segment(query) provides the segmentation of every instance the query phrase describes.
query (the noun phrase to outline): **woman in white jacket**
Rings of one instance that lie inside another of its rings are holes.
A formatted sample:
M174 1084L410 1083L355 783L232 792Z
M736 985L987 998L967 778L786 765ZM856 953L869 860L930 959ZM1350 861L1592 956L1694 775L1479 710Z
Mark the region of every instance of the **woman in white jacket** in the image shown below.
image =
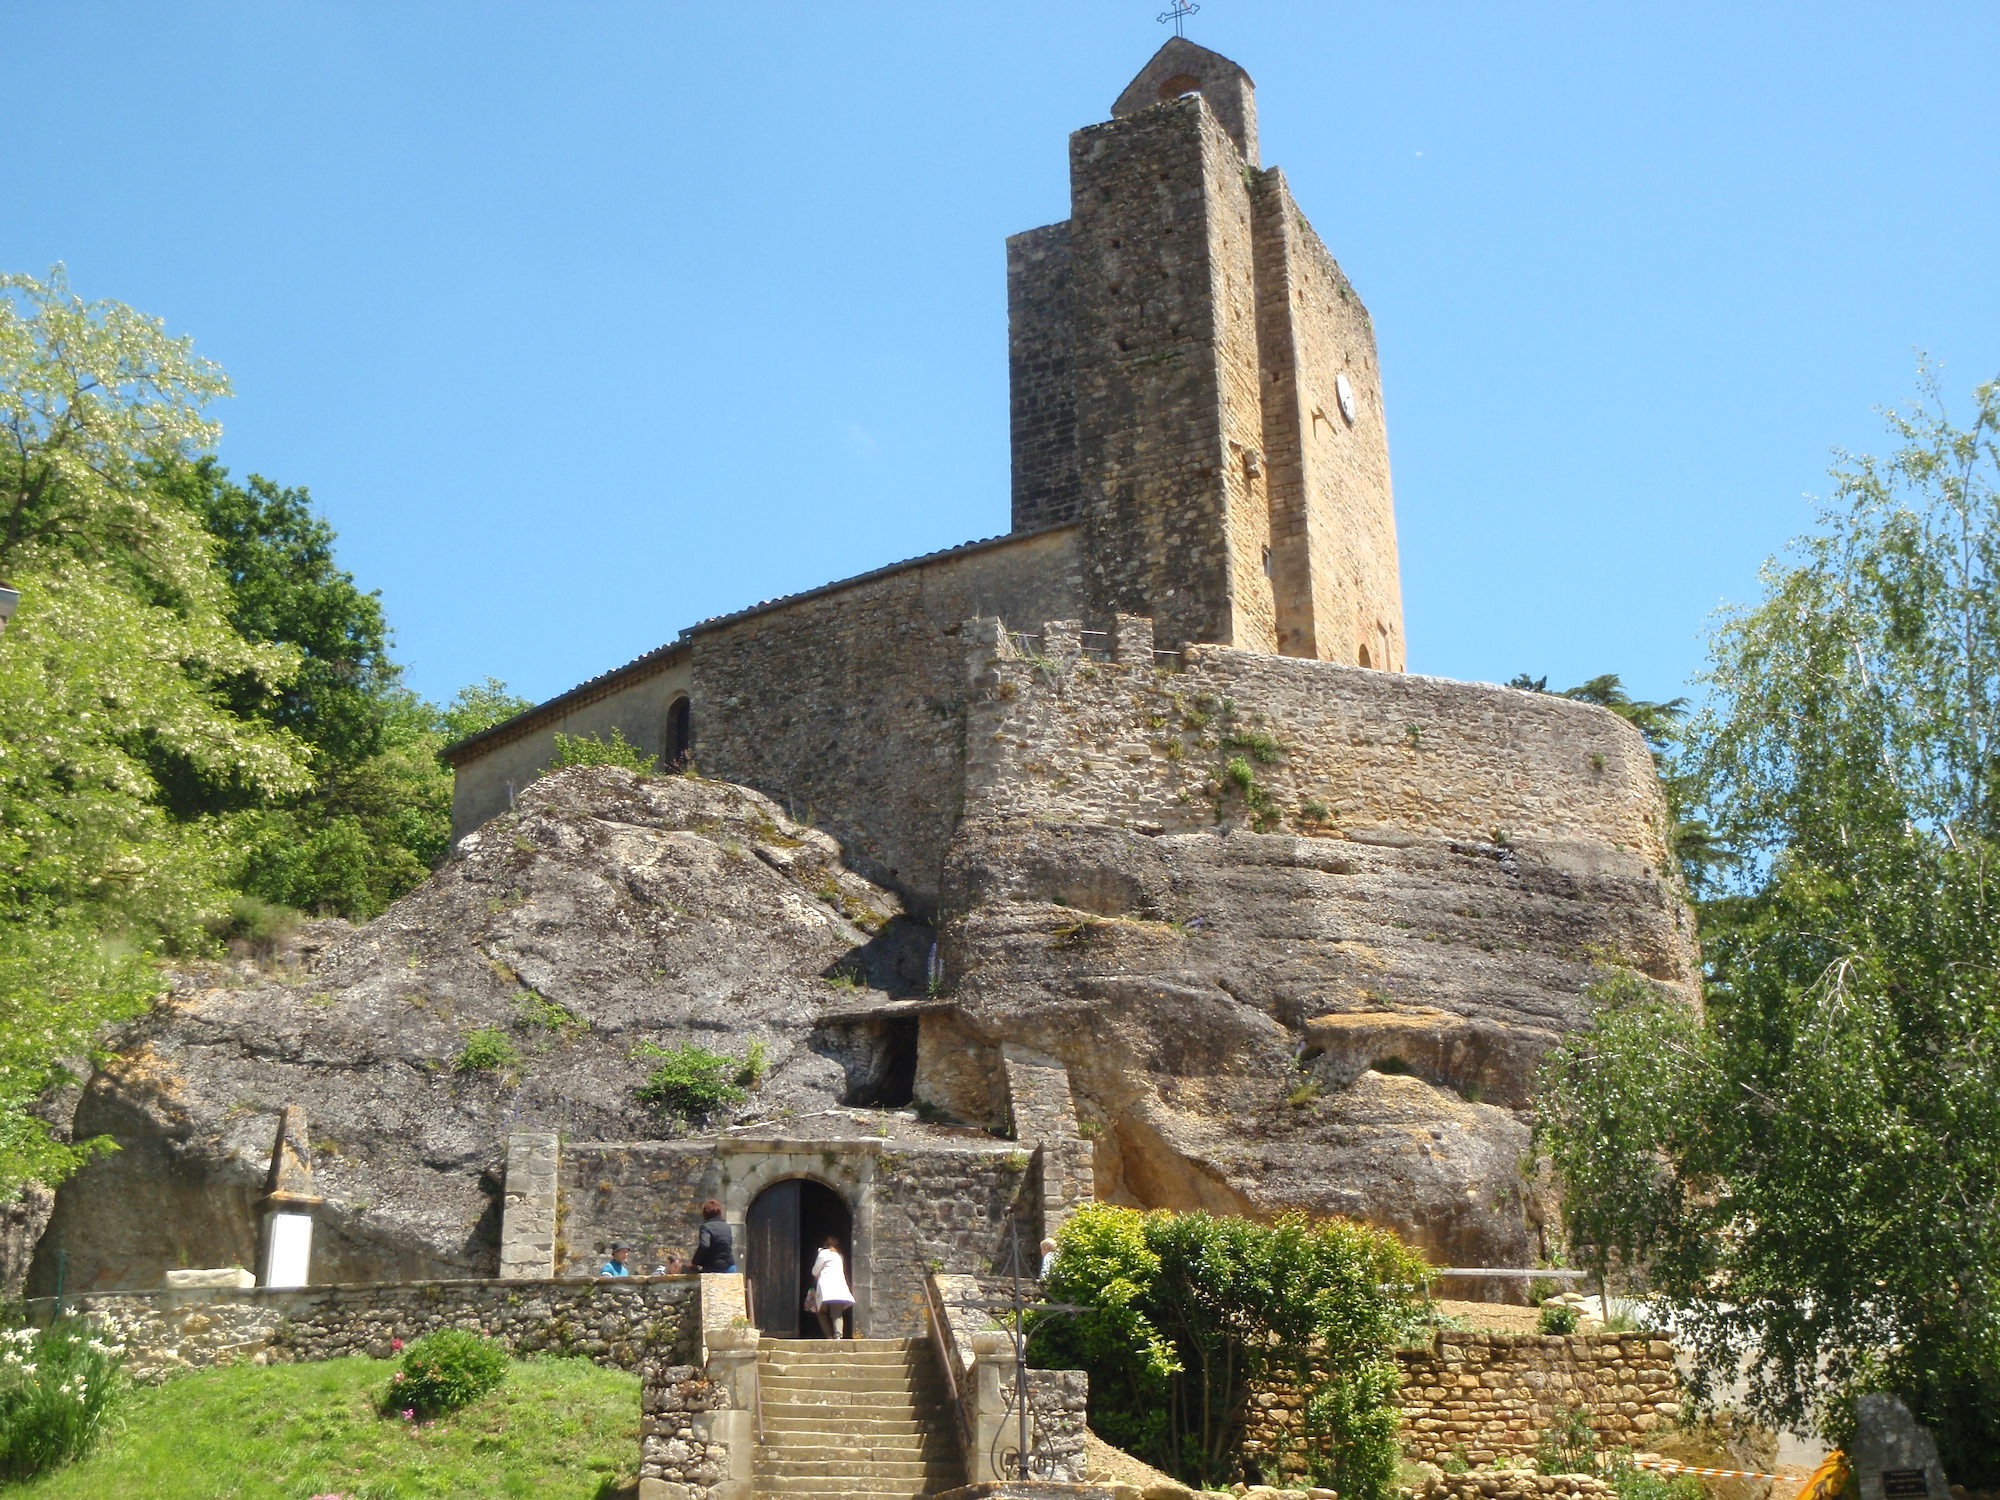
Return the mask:
M814 1296L812 1300L825 1337L832 1340L841 1336L836 1330L839 1319L846 1317L846 1337L851 1340L854 1336L852 1312L854 1299L846 1277L838 1237L828 1236L811 1266Z

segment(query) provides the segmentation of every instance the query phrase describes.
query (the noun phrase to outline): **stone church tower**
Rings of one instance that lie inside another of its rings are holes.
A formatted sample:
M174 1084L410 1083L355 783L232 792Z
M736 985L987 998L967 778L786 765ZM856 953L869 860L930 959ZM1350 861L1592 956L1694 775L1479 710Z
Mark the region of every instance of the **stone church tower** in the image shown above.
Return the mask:
M1163 645L1202 642L1400 671L1405 649L1384 413L1372 323L1358 296L1298 208L1279 169L1260 168L1253 82L1239 65L1178 37L1165 44L1114 103L1112 120L1071 137L1071 219L1014 237L1008 247L1014 531L1081 522L1085 613L1151 615Z

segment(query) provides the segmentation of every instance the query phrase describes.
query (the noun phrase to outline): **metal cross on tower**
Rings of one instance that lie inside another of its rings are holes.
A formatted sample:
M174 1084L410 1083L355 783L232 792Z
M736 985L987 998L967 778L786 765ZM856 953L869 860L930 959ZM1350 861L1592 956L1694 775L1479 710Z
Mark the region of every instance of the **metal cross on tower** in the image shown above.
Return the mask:
M1156 18L1161 25L1171 21L1175 26L1177 38L1184 35L1184 25L1186 18L1199 12L1201 6L1193 0L1173 0L1171 7Z

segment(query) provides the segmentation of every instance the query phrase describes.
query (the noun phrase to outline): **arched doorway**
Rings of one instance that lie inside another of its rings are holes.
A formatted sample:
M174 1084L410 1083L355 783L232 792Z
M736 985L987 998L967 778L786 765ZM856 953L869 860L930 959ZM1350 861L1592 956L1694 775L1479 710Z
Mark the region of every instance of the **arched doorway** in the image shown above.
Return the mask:
M789 1178L770 1185L751 1203L745 1220L744 1273L749 1277L757 1325L764 1334L779 1337L819 1337L821 1332L817 1319L802 1312L813 1256L828 1235L838 1237L851 1283L854 1279L852 1214L839 1193L821 1183L803 1178Z

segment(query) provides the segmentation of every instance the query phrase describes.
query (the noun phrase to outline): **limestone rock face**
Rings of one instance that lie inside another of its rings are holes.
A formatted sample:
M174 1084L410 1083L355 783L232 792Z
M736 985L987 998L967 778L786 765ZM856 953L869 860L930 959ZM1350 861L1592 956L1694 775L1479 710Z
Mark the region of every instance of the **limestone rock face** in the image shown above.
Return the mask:
M952 869L943 952L959 989L961 1058L1006 1039L1027 1043L1067 1062L1083 1119L1097 1122L1098 1195L1148 1205L1266 1212L1291 1206L1346 1214L1396 1228L1443 1265L1531 1264L1540 1210L1523 1175L1534 1068L1558 1035L1584 1025L1592 954L1680 950L1677 903L1640 856L1516 842L1505 847L1403 836L1389 842L1230 830L1178 833L991 821L964 827ZM919 1076L919 1090L950 1109L964 1062Z
M170 1000L116 1041L119 1056L93 1076L76 1110L77 1133L113 1135L122 1147L63 1186L30 1277L32 1291L52 1290L55 1250L67 1251L67 1286L157 1286L171 1266L257 1264L256 1225L279 1110L296 1104L311 1121L316 1193L326 1197L314 1248L313 1280L491 1273L497 1252L499 1175L510 1128L554 1128L581 1139L659 1138L677 1129L634 1097L653 1064L636 1049L694 1043L740 1058L761 1042L769 1069L739 1113L820 1109L848 1088L841 1060L813 1051L812 1019L836 992L822 975L838 968L888 984L902 927L897 899L845 870L831 838L793 823L768 799L729 784L591 768L553 774L531 785L513 813L468 838L438 875L367 927L343 933L281 981L226 985L215 975L187 975ZM499 1030L518 1061L485 1071L460 1067L470 1033Z

